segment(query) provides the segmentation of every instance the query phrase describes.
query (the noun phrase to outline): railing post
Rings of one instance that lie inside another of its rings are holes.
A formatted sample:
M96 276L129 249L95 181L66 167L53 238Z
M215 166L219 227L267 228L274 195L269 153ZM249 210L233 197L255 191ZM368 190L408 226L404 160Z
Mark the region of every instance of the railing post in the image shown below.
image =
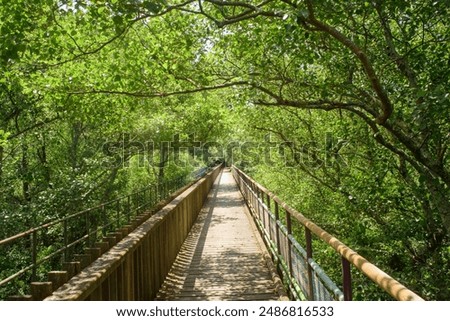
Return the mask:
M342 262L342 268L343 286L344 300L347 301L352 301L352 290L351 273L351 269L349 261L345 258L341 256Z
M127 223L130 223L131 206L131 195L128 195L127 198Z
M31 280L34 281L36 280L37 270L37 265L36 267L37 259L37 231L33 231L33 232L31 235L32 254L32 273Z
M149 192L149 204L152 206L154 206L155 202L154 201L153 184L151 186L150 184L148 188Z
M258 189L259 193L258 200L258 210L260 218L262 221L264 230L266 230L266 221L265 216L266 218L264 207L264 192Z
M139 190L136 194L136 215L138 215L140 206L142 205L142 191Z
M107 232L108 218L107 219L106 206L104 205L102 205L102 217L103 221L102 226L102 230L103 236L106 236ZM94 244L97 240L97 231L94 237Z
M267 227L268 231L269 239L272 239L271 232L272 232L270 228L270 196L264 192L265 197L266 195L267 215Z
M310 301L314 301L314 292L313 275L313 271L309 261L313 257L312 242L311 231L307 228L305 226L305 233L306 249L306 253L307 255L306 260L308 279L308 297Z
M269 195L267 193L266 196L268 212L267 214L268 222L268 232L269 240L273 241L272 228L271 230L272 225L272 221L270 213L271 213L271 200Z
M158 188L158 194L157 192L158 201L161 201L162 197L163 189L162 183L159 179L157 184Z
M120 226L120 199L118 199L116 203L116 228L119 228Z
M281 253L280 234L279 225L278 223L280 219L279 212L279 207L278 202L274 201L275 223L276 243L278 260L277 267L277 271L280 276L282 276L282 262Z
M64 246L64 260L65 262L69 262L69 251L68 246L69 242L68 237L68 233L67 220L66 218L63 222L63 228Z
M139 194L141 193L137 192L134 195L134 208L133 213L134 211L133 218L134 219L137 215L138 217L139 209L139 197L140 199Z
M279 207L277 202L275 200L274 204L275 210L275 218L276 230L275 228L276 234L276 238L277 252L279 256L281 253L280 240L280 236L278 222L280 218L279 217Z
M291 214L286 210L285 209L286 221L286 226L288 234L287 236L288 248L288 264L290 276L291 277L293 276L292 259L291 251L292 245L289 236L292 235L292 227Z
M90 247L91 242L90 239L91 238L90 231L90 220L89 215L90 211L89 211L87 212L86 213L85 217L86 225L86 229L87 241Z
M253 207L254 211L254 215L256 220L258 214L257 211L257 207L256 209L257 202L255 201L257 198L257 192L258 191L254 190L253 185L246 184L247 187L249 192L250 198L250 205Z

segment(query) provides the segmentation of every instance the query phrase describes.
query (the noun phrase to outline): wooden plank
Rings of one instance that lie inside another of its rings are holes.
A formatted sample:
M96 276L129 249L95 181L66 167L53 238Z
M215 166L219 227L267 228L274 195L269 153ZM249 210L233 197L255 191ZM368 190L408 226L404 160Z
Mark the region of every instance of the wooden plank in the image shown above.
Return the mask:
M30 284L31 294L34 301L41 301L52 294L53 291L51 282L33 282Z
M203 292L212 295L215 293L226 293L237 294L239 295L245 293L257 294L260 293L270 293L275 296L275 291L273 287L266 283L258 286L251 286L243 284L239 284L229 287L222 284L216 284L215 286L209 285L200 284L196 286L182 287L173 287L161 290L160 293L178 293L182 292L185 294Z
M123 233L121 231L118 231L114 232L107 234L113 236L116 238L116 244L120 242L124 237Z
M107 252L110 247L109 241L105 241L101 242L96 242L95 245L96 248L100 248L101 250L101 254L105 253L106 252Z
M48 273L48 279L51 283L52 281L52 290L54 291L68 281L68 272L66 271L52 271Z
M251 278L255 274L244 274L246 273L238 274L221 274L223 273L207 274L203 273L199 274L190 274L173 275L171 272L165 282L175 282L180 281L187 282L191 280L200 280L213 281L232 282L233 280L241 282L246 282L250 281L259 280L265 280L270 278L270 274L266 273L261 273L259 278L255 278L252 280Z
M117 286L118 281L117 277L118 271L116 270L112 272L110 277L109 278L110 285L109 286L109 300L113 301L117 301L118 299L118 293Z
M178 300L185 301L192 301L196 300L203 301L253 301L262 300L267 301L276 299L272 293L261 293L245 294L237 295L233 293L211 294L197 293L199 294L195 294L185 295L183 294L179 295L167 296L163 299L174 301Z
M80 262L64 262L63 265L63 269L67 271L68 275L68 279L72 278L74 276L80 272L81 270Z
M100 257L102 253L101 248L97 247L93 247L95 248L87 248L85 249L85 253L90 255L91 256L91 260L93 261L99 257Z
M106 235L103 239L103 241L108 243L110 249L111 248L117 244L117 238L116 234L109 233L107 237Z
M104 301L111 300L110 295L110 282L112 278L110 277L111 278L107 278L101 285L102 300Z
M90 265L92 261L91 256L90 254L75 254L74 257L75 261L80 262L80 266L81 270L85 268Z
M7 301L32 301L32 299L33 299L31 295L16 295L12 296L9 296L7 299Z

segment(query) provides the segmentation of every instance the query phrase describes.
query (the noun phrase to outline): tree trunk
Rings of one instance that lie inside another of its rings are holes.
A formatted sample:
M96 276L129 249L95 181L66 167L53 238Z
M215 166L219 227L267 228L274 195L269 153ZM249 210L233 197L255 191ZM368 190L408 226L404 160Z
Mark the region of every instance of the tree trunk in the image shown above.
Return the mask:
M0 145L0 182L2 181L3 171L3 161L4 151L4 147Z
M448 189L445 185L440 183L436 178L430 177L428 176L426 179L426 183L429 191L431 195L430 202L432 207L440 216L441 220L443 224L443 227L446 231L449 238L450 236L450 193Z
M169 147L167 142L161 142L160 151L159 171L158 176L158 181L161 183L164 179L164 172L165 166L168 160L169 149L168 151L168 149Z
M107 179L105 184L107 185L103 194L102 198L102 202L104 202L108 201L114 188L114 181L116 180L119 169L119 167L114 167L111 171Z
M29 174L28 153L28 148L25 142L22 142L22 153L21 166L22 186L23 198L27 203L31 201L30 186L29 178L30 172Z
M69 152L69 156L72 169L74 173L79 166L78 161L78 153L79 141L82 131L82 125L78 123L72 125L72 140Z
M47 151L45 138L44 134L42 138L43 141L42 146L37 150L38 157L43 168L43 173L44 183L45 187L49 187L51 182L51 177L50 168L47 159Z

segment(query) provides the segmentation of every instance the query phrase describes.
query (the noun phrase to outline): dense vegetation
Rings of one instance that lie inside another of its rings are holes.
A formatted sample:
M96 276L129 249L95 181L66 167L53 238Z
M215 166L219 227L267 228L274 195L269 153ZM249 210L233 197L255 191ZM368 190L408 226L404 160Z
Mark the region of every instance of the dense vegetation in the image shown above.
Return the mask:
M288 202L427 299L449 299L450 265L450 93L449 9L445 1L418 0L324 1L304 0L229 1L215 0L116 0L104 1L0 0L0 238L156 181L190 171L217 158L224 158L239 165ZM164 146L177 140L185 143L180 153Z

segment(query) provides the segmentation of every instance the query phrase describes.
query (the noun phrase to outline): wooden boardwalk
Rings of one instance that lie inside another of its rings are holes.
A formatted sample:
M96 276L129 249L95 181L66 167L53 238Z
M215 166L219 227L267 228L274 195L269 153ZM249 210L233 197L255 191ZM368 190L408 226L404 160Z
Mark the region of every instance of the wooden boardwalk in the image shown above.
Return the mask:
M184 244L170 272L157 297L157 300L279 300L282 293L276 285L276 277L268 262L266 250L257 232L233 177L229 170L225 169L217 179L199 216Z

